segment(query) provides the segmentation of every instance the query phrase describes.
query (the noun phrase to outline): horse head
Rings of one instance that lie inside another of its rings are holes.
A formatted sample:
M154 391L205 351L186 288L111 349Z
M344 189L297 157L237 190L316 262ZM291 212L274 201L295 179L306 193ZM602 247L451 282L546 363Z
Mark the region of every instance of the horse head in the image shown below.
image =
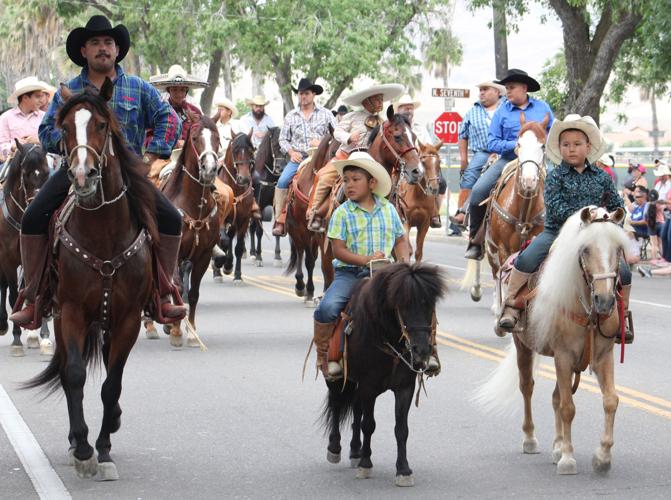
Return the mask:
M36 143L21 144L18 140L15 140L18 153L12 161L11 171L8 174L6 184L12 190L16 183L14 176L18 174L19 176L18 192L19 198L23 197L25 205L31 202L35 197L44 183L46 182L49 176L49 167L46 152L40 144Z
M424 168L420 159L417 149L414 144L415 137L412 131L411 126L407 118L394 112L393 105L390 105L387 109L387 121L382 124L381 137L383 143L380 150L385 166L392 165L388 170L395 171L401 176L405 176L410 184L417 184L422 178L424 174Z
M516 148L518 156L519 166L517 177L518 186L523 196L531 196L537 192L540 184L540 180L544 172L546 132L547 124L549 120L549 114L547 114L542 122L526 122L523 112L520 116L521 127L518 136L518 140Z
M187 111L189 119L192 123L187 136L185 146L184 168L188 175L198 183L204 186L210 186L213 184L217 174L218 162L217 152L219 148L220 140L215 123L209 118L205 116L199 116ZM188 170L197 168L197 177Z
M264 137L260 144L256 154L255 165L254 169L256 174L260 179L272 177L275 182L280 175L288 160L287 155L282 152L279 142L279 137L281 130L279 127L272 127Z
M239 186L246 187L251 183L251 176L255 162L254 157L255 153L255 149L251 141L251 132L250 135L241 134L233 135L231 142L227 151L224 166L228 175L232 180L233 183Z
M444 142L441 141L435 145L418 143L420 148L420 156L424 169L424 182L426 186L425 190L427 195L431 196L435 196L439 194L440 174L440 159L439 152Z

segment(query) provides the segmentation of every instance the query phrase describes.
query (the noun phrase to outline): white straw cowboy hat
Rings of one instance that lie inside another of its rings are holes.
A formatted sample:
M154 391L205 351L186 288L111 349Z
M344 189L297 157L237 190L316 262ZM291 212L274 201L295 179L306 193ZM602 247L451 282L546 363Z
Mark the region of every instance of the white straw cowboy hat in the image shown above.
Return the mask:
M385 197L391 192L392 182L390 176L383 166L373 159L367 152L356 151L350 154L349 158L342 160L334 160L333 165L336 169L339 175L343 177L343 169L348 166L352 166L360 168L368 172L371 176L377 180L377 184L373 192L379 196Z
M668 165L668 164L663 161L660 161L657 168L653 170L654 176L659 177L667 175L671 176L671 170Z
M170 87L204 88L209 87L209 83L192 75L187 73L186 70L179 65L172 65L166 74L160 74L150 77L149 83L158 89L165 90Z
M360 106L365 99L375 95L382 94L384 101L391 101L399 97L404 91L404 86L399 84L385 84L381 85L376 85L349 95L343 99L344 103L351 106Z
M56 88L43 81L40 80L39 82L43 87L43 91L49 94L51 99L55 93L56 91Z
M588 116L581 116L577 114L568 114L563 121L561 120L555 120L551 128L548 136L546 148L549 159L554 163L558 165L562 160L559 147L559 138L562 132L571 129L576 129L582 131L588 138L591 145L591 151L587 157L588 162L593 163L605 153L606 145L599 129L592 117Z
M506 93L506 89L504 85L498 84L492 81L486 81L475 86L479 89L486 88L484 87L494 88L498 90L500 95L505 95Z
M397 107L407 105L413 105L415 110L421 106L421 102L417 100L414 100L409 94L405 94L395 103L395 107Z
M597 161L609 167L613 168L615 164L615 160L613 156L609 153L604 153Z
M7 99L8 103L13 104L17 103L20 96L27 93L35 91L46 91L46 90L42 82L40 82L37 77L31 76L22 79L16 82L14 87L14 91Z
M250 99L245 99L246 104L252 106L250 105L266 106L270 101L266 99L263 95L257 95Z
M237 108L233 102L229 99L225 97L223 97L216 102L216 105L219 109L219 107L223 107L229 109L232 113L232 118L234 118L238 115L238 111Z

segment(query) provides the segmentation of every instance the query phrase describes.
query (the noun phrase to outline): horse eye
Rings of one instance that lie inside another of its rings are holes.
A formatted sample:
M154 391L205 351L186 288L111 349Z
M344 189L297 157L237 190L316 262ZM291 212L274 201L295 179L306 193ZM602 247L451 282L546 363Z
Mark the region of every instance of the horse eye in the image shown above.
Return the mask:
M97 131L103 131L105 129L106 125L106 123L102 122L100 123L98 123L96 127Z

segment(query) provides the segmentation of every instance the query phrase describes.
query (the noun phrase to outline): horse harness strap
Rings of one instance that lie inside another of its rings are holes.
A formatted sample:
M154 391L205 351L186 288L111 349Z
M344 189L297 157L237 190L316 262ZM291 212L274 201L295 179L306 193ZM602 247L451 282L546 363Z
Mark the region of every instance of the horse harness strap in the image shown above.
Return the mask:
M537 214L530 220L521 222L514 216L508 212L502 207L500 206L495 197L491 197L491 207L505 222L515 227L516 230L522 235L528 234L529 231L534 227L544 224L545 216L545 209ZM528 210L524 219L528 219ZM529 209L530 211L531 204L529 204Z
M5 219L9 224L14 229L19 232L21 231L21 221L14 218L9 211L4 193L0 191L0 197L2 200L2 212Z
M119 269L143 248L146 242L152 240L145 228L141 229L138 235L132 243L120 254L110 260L104 260L97 257L81 247L63 225L59 225L57 229L58 241L82 262L101 274L102 282L101 318L102 330L104 333L110 331L110 318L113 278L117 270Z
M196 249L199 245L199 233L204 228L209 231L210 227L210 219L214 217L218 211L218 204L215 200L214 206L210 212L204 218L198 219L193 218L181 208L176 209L182 216L184 222L190 231L194 231L194 238L192 246L188 256L186 260L190 260L195 252Z

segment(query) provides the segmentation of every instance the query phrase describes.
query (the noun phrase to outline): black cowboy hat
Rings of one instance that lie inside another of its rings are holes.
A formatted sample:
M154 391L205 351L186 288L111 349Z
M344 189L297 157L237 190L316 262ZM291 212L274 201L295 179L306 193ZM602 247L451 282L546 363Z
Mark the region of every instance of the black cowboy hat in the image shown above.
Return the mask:
M130 47L130 36L128 30L124 25L120 24L113 28L109 20L104 15L95 15L90 18L85 27L79 27L69 33L66 43L66 50L69 57L75 64L82 67L87 65L87 61L81 54L81 48L90 38L98 36L111 36L120 50L116 59L117 63L124 59L127 54Z
M531 77L524 71L518 69L510 68L507 73L503 79L493 82L501 85L512 82L522 83L527 85L527 92L536 92L541 88L539 83L535 79Z
M311 90L317 95L323 94L323 87L319 85L312 83L309 79L305 78L301 78L299 82L298 88L291 88L296 93L307 90Z

